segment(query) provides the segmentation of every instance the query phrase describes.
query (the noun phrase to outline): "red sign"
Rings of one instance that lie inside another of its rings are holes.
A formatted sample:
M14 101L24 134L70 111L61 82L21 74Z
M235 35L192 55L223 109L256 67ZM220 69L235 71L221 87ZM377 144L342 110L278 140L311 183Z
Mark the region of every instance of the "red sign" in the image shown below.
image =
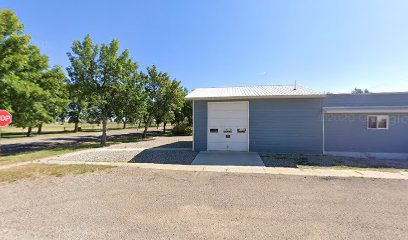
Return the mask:
M12 121L12 116L8 111L4 110L1 110L0 108L0 127L5 127L9 125Z

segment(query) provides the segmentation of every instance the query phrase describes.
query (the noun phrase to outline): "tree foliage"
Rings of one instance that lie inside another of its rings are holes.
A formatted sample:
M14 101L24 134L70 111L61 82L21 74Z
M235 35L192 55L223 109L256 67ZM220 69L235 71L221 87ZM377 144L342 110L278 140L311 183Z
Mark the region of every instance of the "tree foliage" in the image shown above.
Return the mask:
M352 92L352 94L364 94L369 93L371 92L367 89L363 89L365 90L359 88L355 88Z
M69 76L68 84L69 88L69 97L70 101L67 114L69 118L69 122L75 123L74 132L78 131L78 123L87 116L87 112L88 103L86 102L88 95L92 90L88 84L91 83L96 79L98 69L97 68L97 57L99 53L99 46L93 44L92 40L88 34L82 42L78 41L74 41L71 48L72 53L68 52L67 54L72 66L67 67L67 71Z
M180 112L183 106L184 102L184 96L183 89L180 82L176 80L166 81L166 84L164 85L163 94L158 103L162 107L157 111L156 116L158 118L163 122L163 132L167 131L166 130L166 124L169 122L174 122L175 118L175 112Z
M85 99L86 104L87 114L95 121L102 122L102 133L101 144L106 145L106 128L108 120L119 116L128 119L137 114L132 112L132 116L124 116L125 112L129 112L132 110L139 110L139 106L130 106L123 101L130 101L134 104L138 104L142 95L137 86L138 74L137 70L139 65L130 58L128 49L119 54L119 40L113 40L108 44L97 45L93 43L89 35L82 42L78 41L73 42L72 53L68 53L71 65L67 70L71 78L70 83L74 89L80 90L81 99ZM78 99L74 98L71 102L78 102Z
M126 128L126 123L135 123L142 118L145 113L146 109L146 105L145 100L146 96L142 88L142 84L140 80L139 75L135 75L127 81L125 81L122 87L121 92L122 97L118 100L116 109L115 110L115 116L118 122L123 122L123 128Z
M142 137L145 138L147 133L148 128L151 124L153 119L156 119L156 121L164 123L164 131L167 122L174 120L174 112L180 111L183 106L184 100L184 96L183 89L180 82L176 80L171 80L170 76L167 73L158 71L156 66L155 65L147 68L147 74L141 73L141 78L143 82L146 95L146 113L144 119L145 128Z
M1 98L0 107L9 110L13 115L13 124L18 127L29 128L28 135L30 135L32 127L37 126L45 122L55 121L60 114L66 103L64 100L66 94L64 81L65 77L60 67L49 68L47 56L41 54L39 48L30 43L30 36L22 32L24 28L12 10L0 10L0 100Z
M185 101L184 99L184 103L183 106L180 110L175 112L175 118L173 123L181 123L185 122L189 125L191 126L192 124L193 118L192 120L193 106L193 102L191 101ZM185 88L183 88L183 98L188 94L188 90Z
M41 53L39 48L30 42L30 36L24 33L24 27L12 10L0 10L0 108L10 111L13 115L13 124L18 127L28 128L28 136L32 128L38 126L40 132L42 124L56 121L68 117L70 122L75 122L75 131L78 131L78 124L83 121L102 123L103 129L101 143L106 144L106 126L108 121L123 122L124 126L128 123L134 123L143 119L145 124L144 137L153 119L158 123L163 122L165 131L167 122L176 123L184 122L191 123L191 116L192 106L190 102L185 103L184 98L188 91L175 79L171 79L167 73L158 71L155 65L147 68L146 74L138 71L138 64L132 60L128 50L120 51L119 40L113 40L109 43L99 45L94 43L89 35L81 41L74 41L70 50L67 54L71 64L66 68L69 78L67 79L61 67L57 66L50 67L46 56Z

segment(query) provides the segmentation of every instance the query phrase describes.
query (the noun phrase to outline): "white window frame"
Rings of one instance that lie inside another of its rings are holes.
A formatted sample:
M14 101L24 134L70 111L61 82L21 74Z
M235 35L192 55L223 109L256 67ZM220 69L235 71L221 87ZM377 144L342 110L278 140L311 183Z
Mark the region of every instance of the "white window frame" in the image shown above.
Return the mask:
M388 130L389 128L389 115L367 115L367 129L372 130ZM369 118L371 117L375 117L377 118L376 127L377 128L370 128L369 123ZM385 118L387 123L386 126L388 127L384 128L379 128L378 126L380 121L378 120L381 118Z

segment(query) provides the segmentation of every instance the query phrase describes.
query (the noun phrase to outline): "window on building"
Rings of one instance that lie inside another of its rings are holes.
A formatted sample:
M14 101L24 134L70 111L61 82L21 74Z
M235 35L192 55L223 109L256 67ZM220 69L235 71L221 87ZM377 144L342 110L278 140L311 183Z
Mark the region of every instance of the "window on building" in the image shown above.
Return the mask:
M371 115L369 116L368 117L368 129L388 129L389 116L385 115L374 115L376 116Z

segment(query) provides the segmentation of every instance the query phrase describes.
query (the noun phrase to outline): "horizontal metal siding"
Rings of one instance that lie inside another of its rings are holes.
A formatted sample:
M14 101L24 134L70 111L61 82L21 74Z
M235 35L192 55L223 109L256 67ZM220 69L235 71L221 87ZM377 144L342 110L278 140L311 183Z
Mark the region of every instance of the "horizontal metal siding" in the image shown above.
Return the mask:
M397 94L374 94L366 95L330 94L324 99L268 99L250 100L250 120L249 137L250 151L290 152L303 153L322 153L322 132L321 113L322 105L326 107L347 106L408 106L408 93L399 93ZM343 114L343 118L350 119L360 119L360 121L344 120L337 114L340 119L334 122L332 114L326 114L325 123L325 151L370 152L389 152L404 153L408 152L408 126L406 122L407 114L390 114L391 125L389 130L382 131L368 130L366 126L366 114ZM194 145L196 151L207 150L207 101L194 101L195 105L194 119L195 123ZM393 119L399 119L395 124L392 123Z
M324 107L335 107L358 106L408 106L408 93L392 93L390 94L332 94L328 94L326 98L324 99L323 103Z
M207 101L199 101L195 100L194 103L194 136L193 134L194 140L194 151L206 151L207 149Z
M250 151L265 152L290 153L322 153L322 111L322 99L268 99L264 100L251 100L249 109L250 113L250 128L249 126Z
M322 103L322 99L269 99L249 100L249 139L250 151L276 152L279 153L322 153L322 123L321 119ZM207 150L207 104L209 101L196 101L194 107L194 125L195 129L194 136L194 141L195 151L203 151ZM213 102L229 102L227 101L210 101Z
M374 152L397 153L408 153L408 114L400 114L378 113L369 115L390 115L390 125L388 130L379 130L367 129L367 114L325 114L325 150L337 152ZM391 93L389 94L359 94L355 95L347 94L340 94L328 95L324 100L324 107L360 106L408 106L408 93Z
M378 113L378 115L389 115L389 130L371 129L367 129L367 114L325 114L325 151L342 152L373 152L396 153L408 153L408 114L394 114Z

